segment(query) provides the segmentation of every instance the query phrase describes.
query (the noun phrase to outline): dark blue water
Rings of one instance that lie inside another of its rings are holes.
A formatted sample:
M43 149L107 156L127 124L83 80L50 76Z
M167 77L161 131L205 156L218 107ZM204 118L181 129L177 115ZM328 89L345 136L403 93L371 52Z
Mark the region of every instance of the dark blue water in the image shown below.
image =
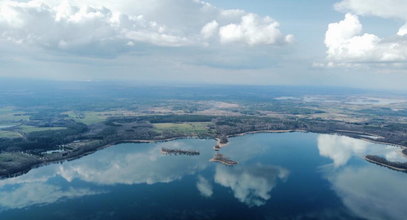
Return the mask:
M240 164L230 167L208 161L216 154L212 148L216 141L210 140L186 139L162 143L144 144L122 144L105 149L74 161L50 165L35 169L24 175L14 178L0 180L0 219L42 219L46 220L65 219L79 220L86 219L253 219L407 219L407 189L407 174L395 171L366 162L361 158L368 153L375 153L393 160L406 160L395 147L373 144L363 141L339 136L304 133L288 133L286 134L257 134L230 138L231 143L219 152ZM159 154L162 147L174 148L195 149L202 153L198 156L167 156Z

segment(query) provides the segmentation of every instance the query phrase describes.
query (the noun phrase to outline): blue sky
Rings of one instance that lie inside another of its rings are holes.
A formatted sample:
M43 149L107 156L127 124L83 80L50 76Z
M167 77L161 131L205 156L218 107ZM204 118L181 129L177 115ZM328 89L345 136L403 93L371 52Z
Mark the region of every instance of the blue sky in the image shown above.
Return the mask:
M233 1L219 0L119 0L115 1L97 0L5 0L0 2L0 77L9 77L62 80L121 80L154 83L189 83L275 85L317 85L406 90L407 86L407 14L407 0L338 0L334 1L320 0L237 0Z

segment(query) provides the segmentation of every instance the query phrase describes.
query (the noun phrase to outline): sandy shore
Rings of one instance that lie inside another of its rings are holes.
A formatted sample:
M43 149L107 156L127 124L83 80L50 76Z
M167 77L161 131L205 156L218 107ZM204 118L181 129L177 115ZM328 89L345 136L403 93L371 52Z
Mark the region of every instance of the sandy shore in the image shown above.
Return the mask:
M217 141L215 146L218 146L219 148L220 149L228 145L229 144L229 140L227 143L221 143L221 139L219 138L215 138L216 142Z

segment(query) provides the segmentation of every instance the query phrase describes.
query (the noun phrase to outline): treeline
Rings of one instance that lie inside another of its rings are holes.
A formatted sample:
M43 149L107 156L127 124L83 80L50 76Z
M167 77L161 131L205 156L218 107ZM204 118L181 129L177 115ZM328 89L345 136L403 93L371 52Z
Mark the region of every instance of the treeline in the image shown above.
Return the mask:
M106 142L106 143L119 141L122 140L152 140L156 139L156 137L160 135L160 134L152 129L152 126L141 126L139 127L135 126L128 128L124 126L108 126L99 132L95 134L89 135L84 136L85 138L90 139L102 140Z
M404 117L407 115L407 111L406 109L394 110L392 108L384 107L380 107L382 108L377 108L363 109L358 111L358 112L366 114L374 115L379 116L383 116L383 115L395 117Z
M217 116L196 115L152 115L150 116L126 117L115 117L111 118L106 121L106 124L119 123L141 122L143 121L153 123L172 123L193 122L209 122Z
M44 151L49 150L55 149L58 145L69 143L75 140L83 133L87 130L87 126L85 124L72 121L66 121L65 125L66 129L55 130L37 131L28 133L25 138L5 139L0 140L0 150L9 152L14 151L21 151L33 153L39 153Z
M297 107L301 105L300 104L293 102L294 103L289 102L277 101L275 100L271 103L266 103L256 104L249 108L250 110L255 111L270 111L279 113L290 114L298 115L301 114L301 115L308 114L316 114L325 113L325 111L319 110L317 105L315 108L309 108L314 106L310 105L308 106L310 107Z
M245 117L221 117L214 119L214 128L219 136L224 136L237 134L251 131L272 130L289 130L300 129L300 123L297 121L289 119L282 120L277 118L273 118L253 117L243 116Z

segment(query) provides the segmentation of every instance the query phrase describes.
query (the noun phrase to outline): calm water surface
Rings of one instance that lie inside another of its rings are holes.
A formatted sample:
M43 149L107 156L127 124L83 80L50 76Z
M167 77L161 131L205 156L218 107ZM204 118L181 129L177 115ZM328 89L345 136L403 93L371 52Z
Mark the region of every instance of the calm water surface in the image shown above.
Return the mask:
M368 153L381 155L391 160L406 161L398 148L376 144L341 136L312 134L308 133L289 133L285 134L257 134L231 138L231 143L220 151L225 156L239 162L235 167L229 167L208 161L215 155L212 146L216 143L212 140L185 139L162 143L142 144L122 144L105 149L74 161L50 165L35 169L24 175L14 178L0 180L0 219L31 219L73 219L77 220L88 219L264 219L375 219L402 220L407 219L407 189L407 174L395 171L366 162L361 158ZM191 149L195 149L201 152L201 156L165 156L160 154L161 147Z

